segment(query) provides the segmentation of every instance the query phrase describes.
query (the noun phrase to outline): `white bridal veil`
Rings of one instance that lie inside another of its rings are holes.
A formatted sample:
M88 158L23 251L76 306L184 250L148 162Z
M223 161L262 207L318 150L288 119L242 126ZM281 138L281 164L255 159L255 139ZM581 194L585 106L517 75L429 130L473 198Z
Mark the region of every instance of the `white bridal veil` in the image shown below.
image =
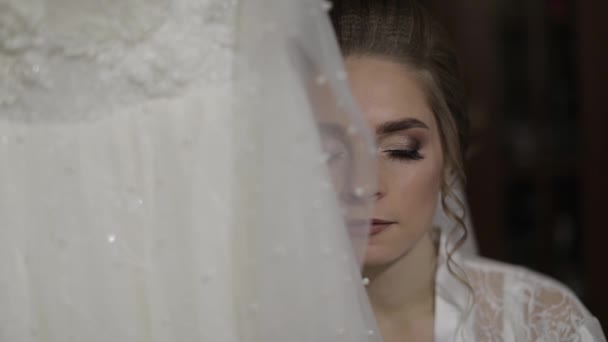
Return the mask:
M313 0L0 0L0 340L13 342L192 341L226 342L311 341L375 341L378 337L359 276L358 262L367 236L367 223L374 186L373 145L346 89L345 76L323 4Z

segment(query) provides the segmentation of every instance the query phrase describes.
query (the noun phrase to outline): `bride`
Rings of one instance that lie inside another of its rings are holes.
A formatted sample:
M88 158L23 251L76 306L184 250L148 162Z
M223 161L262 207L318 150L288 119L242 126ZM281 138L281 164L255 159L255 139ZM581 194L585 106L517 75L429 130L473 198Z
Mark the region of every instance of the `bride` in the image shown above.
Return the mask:
M465 222L459 214L463 209L448 204L460 202L454 194L456 185L464 181L463 155L466 149L468 119L464 107L456 60L440 29L419 4L412 0L346 0L336 1L331 13L353 91L368 123L375 132L378 146L378 184L372 231L364 261L364 273L370 280L367 291L385 342L410 341L606 341L598 322L569 290L559 283L525 269L463 254L461 247L466 238ZM433 219L437 207L442 208L455 223L433 228Z
M0 313L0 340L10 342L122 341L126 342L175 341L241 342L294 341L379 341L357 267L367 238L367 226L375 180L372 141L349 96L342 62L326 15L327 6L315 0L0 0Z

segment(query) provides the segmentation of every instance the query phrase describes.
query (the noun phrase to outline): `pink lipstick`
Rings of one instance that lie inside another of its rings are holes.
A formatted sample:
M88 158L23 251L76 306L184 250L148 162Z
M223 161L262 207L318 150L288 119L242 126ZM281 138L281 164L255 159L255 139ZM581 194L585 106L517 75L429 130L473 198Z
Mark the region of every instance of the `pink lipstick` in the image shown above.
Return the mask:
M373 219L371 223L372 224L370 232L370 236L373 236L379 234L385 230L391 225L395 223L395 222L388 221L377 219Z

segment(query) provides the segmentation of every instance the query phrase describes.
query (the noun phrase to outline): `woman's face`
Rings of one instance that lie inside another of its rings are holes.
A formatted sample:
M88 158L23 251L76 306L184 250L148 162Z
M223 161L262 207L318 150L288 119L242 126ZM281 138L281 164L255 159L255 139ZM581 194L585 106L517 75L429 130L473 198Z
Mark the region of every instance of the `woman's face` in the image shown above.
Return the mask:
M430 231L438 197L442 175L443 161L439 129L420 82L415 73L403 65L379 58L369 57L352 57L346 59L346 66L353 93L368 123L375 134L379 151L378 160L378 189L372 227L365 258L365 266L377 266L389 263L408 253L423 236Z

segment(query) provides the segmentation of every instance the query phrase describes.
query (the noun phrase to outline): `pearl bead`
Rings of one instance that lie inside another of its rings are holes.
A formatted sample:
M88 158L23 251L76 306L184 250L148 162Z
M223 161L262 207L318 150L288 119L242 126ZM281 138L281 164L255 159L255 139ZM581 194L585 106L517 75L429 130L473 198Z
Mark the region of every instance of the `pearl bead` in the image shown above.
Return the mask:
M329 11L332 9L333 5L334 4L330 1L325 0L323 1L322 2L322 6L323 10L328 12Z
M109 243L114 243L116 241L116 237L117 238L115 234L109 234L107 237L108 244Z
M364 286L368 286L370 282L369 278L365 277L362 281Z
M358 187L354 189L354 192L357 197L363 197L365 194L365 189L362 187Z

